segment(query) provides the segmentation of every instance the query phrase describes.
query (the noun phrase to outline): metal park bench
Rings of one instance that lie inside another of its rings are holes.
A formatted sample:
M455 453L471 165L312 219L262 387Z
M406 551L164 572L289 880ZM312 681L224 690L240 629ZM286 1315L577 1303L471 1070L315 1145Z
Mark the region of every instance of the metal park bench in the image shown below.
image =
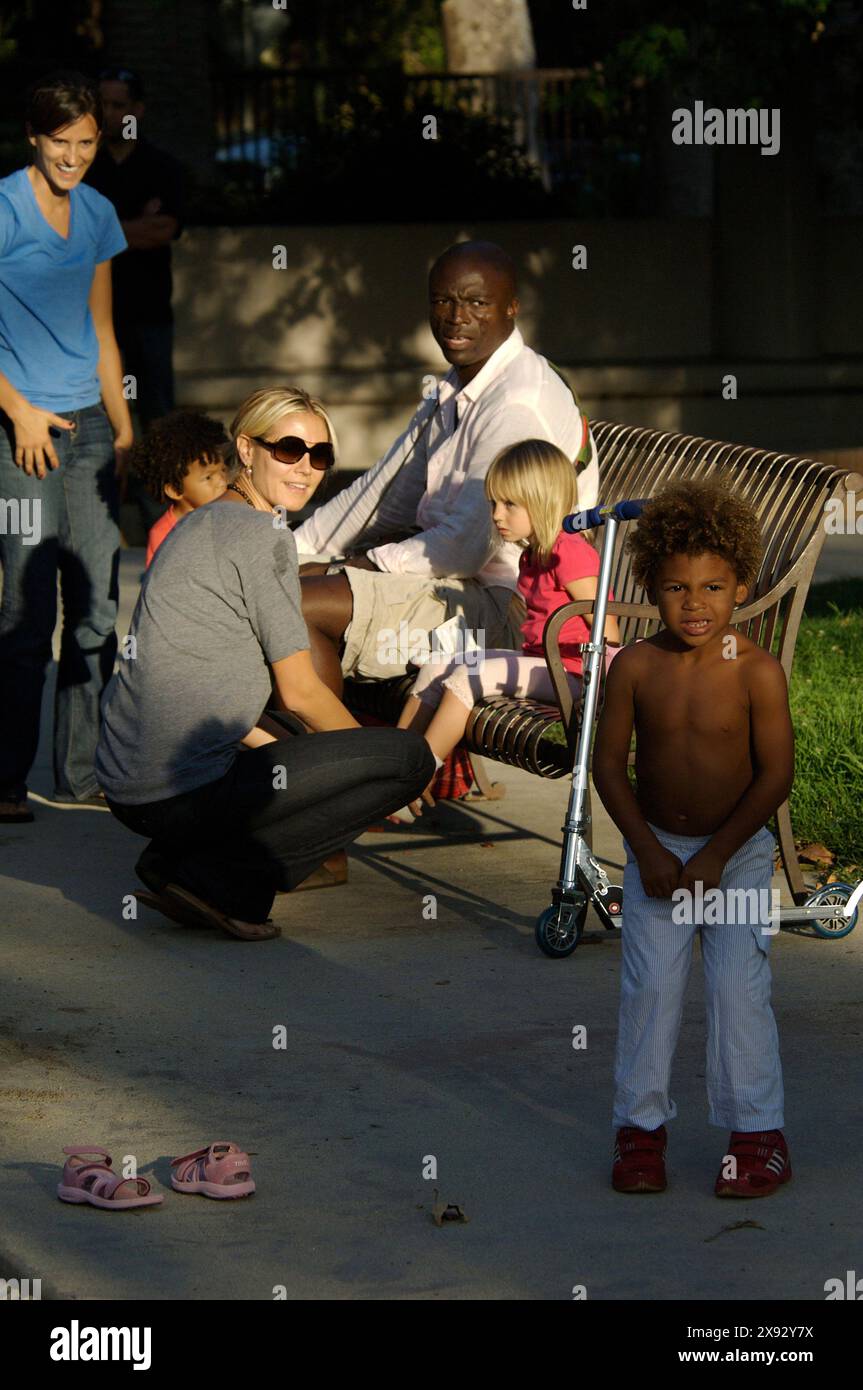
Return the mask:
M765 549L760 571L748 602L734 615L734 626L758 644L774 652L790 680L797 635L807 593L826 532L823 519L828 502L837 498L844 512L847 492L863 493L863 477L810 459L637 427L595 421L592 427L599 455L601 501L611 502L628 497L650 497L670 480L721 478L755 506L760 520ZM479 701L471 715L462 745L468 752L548 778L559 778L572 771L580 712L573 702L559 652L559 631L571 617L591 611L592 600L565 604L550 617L544 632L544 650L560 707L519 698L495 697ZM624 553L625 528L619 529L612 571L612 587L616 597L607 610L619 618L623 645L654 634L660 627L659 615L631 576L629 556ZM346 681L344 700L351 709L395 723L414 677L404 676L385 682ZM784 869L795 903L807 896L795 850L788 801L776 813L777 836ZM473 770L482 795L501 795L477 761ZM565 743L548 737L553 726L563 724Z

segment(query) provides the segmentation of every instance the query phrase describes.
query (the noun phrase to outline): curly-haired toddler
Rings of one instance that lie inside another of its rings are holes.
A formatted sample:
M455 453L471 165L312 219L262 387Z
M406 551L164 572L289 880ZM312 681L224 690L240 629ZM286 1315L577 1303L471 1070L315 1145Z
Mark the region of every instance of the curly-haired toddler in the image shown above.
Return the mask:
M158 548L177 523L188 513L222 495L229 481L224 455L228 437L221 423L201 413L185 410L176 410L154 422L143 439L135 444L130 453L130 463L155 499L172 503L149 531L145 565L150 564Z

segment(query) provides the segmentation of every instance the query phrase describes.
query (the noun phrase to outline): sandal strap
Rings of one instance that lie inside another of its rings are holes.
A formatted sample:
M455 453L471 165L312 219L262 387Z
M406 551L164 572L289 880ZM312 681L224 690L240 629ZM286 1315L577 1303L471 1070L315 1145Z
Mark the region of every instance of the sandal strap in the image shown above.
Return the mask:
M145 1178L141 1177L133 1178L124 1178L120 1177L105 1195L112 1199L116 1198L121 1189L129 1185L135 1184L135 1195L142 1197L149 1195L151 1186L149 1181Z
M84 1145L74 1145L64 1146L62 1150L63 1153L70 1156L83 1157L89 1154L96 1154L105 1158L110 1166L111 1160L111 1156L107 1150L99 1146L83 1144Z
M79 1169L78 1172L85 1180L79 1185L91 1194L104 1200L115 1200L120 1190L132 1184L135 1188L135 1195L143 1197L149 1195L150 1185L146 1178L126 1178L108 1170L95 1166ZM93 1182L85 1181L89 1177L93 1177Z
M188 1162L187 1166L181 1167L178 1172L178 1176L181 1182L199 1182L207 1180L207 1160L205 1154Z
M175 1167L188 1162L194 1159L198 1159L210 1152L208 1148L203 1148L184 1156L178 1157L171 1161L171 1167Z
M225 1170L226 1164L233 1175L243 1171L250 1173L250 1156L230 1141L216 1141L209 1146L172 1161L171 1166L178 1169L177 1175L180 1182L209 1181L224 1185ZM219 1149L223 1149L224 1153L215 1153Z

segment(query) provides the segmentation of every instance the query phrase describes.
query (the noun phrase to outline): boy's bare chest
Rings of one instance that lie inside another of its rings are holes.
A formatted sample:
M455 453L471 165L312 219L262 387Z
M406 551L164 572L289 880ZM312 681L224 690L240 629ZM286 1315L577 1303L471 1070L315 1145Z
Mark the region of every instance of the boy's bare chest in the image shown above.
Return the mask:
M745 683L740 672L729 662L706 671L677 672L671 679L662 678L639 684L637 707L637 722L643 729L672 738L687 734L716 739L718 743L739 739L749 732L749 700Z

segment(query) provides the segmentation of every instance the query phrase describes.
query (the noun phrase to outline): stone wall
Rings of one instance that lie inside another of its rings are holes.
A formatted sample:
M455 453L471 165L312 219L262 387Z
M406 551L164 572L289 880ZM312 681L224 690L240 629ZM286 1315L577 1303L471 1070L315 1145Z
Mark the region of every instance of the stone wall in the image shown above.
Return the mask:
M742 329L736 350L713 354L716 287L712 225L707 219L662 221L522 223L476 227L449 225L188 229L175 248L176 363L179 399L228 415L244 395L259 386L293 380L320 394L333 409L347 466L362 467L373 461L421 398L424 378L446 370L426 324L425 280L429 264L448 243L468 233L498 240L513 253L522 275L520 325L528 341L565 370L593 416L724 438L790 451L853 448L863 444L858 401L863 378L863 281L856 271L862 227L857 219L821 220L817 283L812 294L811 355L789 360L781 313L762 322L756 342ZM587 247L587 269L572 269L573 246ZM735 375L738 399L723 399L723 379Z

